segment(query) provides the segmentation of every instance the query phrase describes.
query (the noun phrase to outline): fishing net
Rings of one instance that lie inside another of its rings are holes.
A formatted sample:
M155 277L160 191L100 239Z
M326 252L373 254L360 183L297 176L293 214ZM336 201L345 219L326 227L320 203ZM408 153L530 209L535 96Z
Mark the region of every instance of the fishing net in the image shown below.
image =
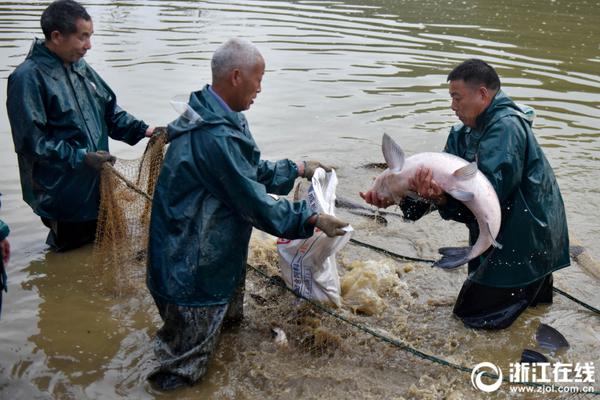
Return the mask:
M100 203L94 252L94 258L96 269L107 289L117 296L129 293L143 287L152 197L164 155L167 135L161 134L153 137L149 141L142 157L134 160L117 159L114 165L107 163L103 166L100 183Z

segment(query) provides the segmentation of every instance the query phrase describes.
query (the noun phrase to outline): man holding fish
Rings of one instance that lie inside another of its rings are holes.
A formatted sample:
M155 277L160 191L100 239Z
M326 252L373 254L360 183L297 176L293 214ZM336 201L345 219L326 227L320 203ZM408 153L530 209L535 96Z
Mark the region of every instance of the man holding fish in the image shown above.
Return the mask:
M470 59L457 66L448 76L453 110L462 123L452 127L443 153L421 153L405 159L402 150L388 136L384 137L383 151L389 168L377 178L373 187L361 195L366 202L381 207L399 204L406 218L416 220L436 208L442 217L464 223L469 230L469 248L440 248L443 258L433 265L449 270L468 262L468 276L458 296L453 313L469 327L480 329L500 329L508 327L529 306L552 302L552 272L570 265L568 233L564 205L554 173L532 131L532 116L513 102L501 89L499 77L493 68L481 60Z

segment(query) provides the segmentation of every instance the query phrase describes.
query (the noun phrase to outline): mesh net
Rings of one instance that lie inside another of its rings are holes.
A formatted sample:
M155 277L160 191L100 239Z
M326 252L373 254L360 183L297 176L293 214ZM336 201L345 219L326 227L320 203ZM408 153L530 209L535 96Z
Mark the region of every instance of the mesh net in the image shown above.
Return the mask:
M118 159L114 166L106 163L101 171L100 196L100 204L94 252L94 259L100 276L107 289L117 296L132 292L142 287L146 256L152 196L164 156L167 135L157 135L150 140L142 157L134 160Z

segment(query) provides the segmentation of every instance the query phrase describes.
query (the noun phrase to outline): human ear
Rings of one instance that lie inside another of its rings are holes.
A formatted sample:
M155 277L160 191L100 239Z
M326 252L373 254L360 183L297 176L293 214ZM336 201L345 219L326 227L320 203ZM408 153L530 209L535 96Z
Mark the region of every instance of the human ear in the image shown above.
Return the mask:
M58 31L52 31L50 37L50 41L55 44L57 44L61 42L62 40L62 34Z
M237 86L241 84L242 80L242 75L240 69L237 69L237 68L233 70L231 74L231 80L232 86L236 87Z

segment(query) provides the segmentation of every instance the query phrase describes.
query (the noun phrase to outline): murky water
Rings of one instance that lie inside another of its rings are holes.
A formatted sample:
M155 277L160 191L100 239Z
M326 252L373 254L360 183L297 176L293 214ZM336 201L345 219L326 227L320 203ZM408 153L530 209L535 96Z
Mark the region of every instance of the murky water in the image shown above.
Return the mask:
M596 214L600 204L600 47L600 3L596 1L383 1L286 2L270 1L219 2L133 0L126 2L85 2L94 21L93 47L86 59L116 91L122 107L151 123L163 124L176 117L167 100L199 88L210 79L209 60L214 49L230 36L244 36L258 45L268 63L262 92L247 116L265 158L317 158L337 165L339 179L338 194L358 200L356 192L366 188L377 171L361 167L370 162L381 162L380 137L386 131L409 153L442 148L449 128L456 121L450 109L445 78L451 67L468 57L481 57L496 67L508 95L537 109L535 132L557 174L566 204L570 231L596 258L600 258L600 225ZM104 295L91 270L90 247L64 254L48 253L43 243L46 231L21 198L16 162L6 112L0 113L0 191L3 195L0 217L11 226L12 259L8 267L9 286L0 323L0 398L160 398L143 381L153 362L149 340L159 323L151 302L144 298L115 300ZM387 370L378 372L382 380L347 373L360 370L349 365L345 375L328 361L313 359L314 374L300 367L293 371L277 357L256 355L257 342L268 341L268 319L251 320L253 303L249 301L250 318L238 331L224 333L215 362L205 382L182 394L187 398L332 397L343 397L348 387L360 397L441 397L424 390L434 384L418 375L434 367L409 355L390 352ZM555 326L570 340L571 348L557 358L575 363L600 360L600 323L597 317L559 296L553 306L528 310L511 329L496 333L476 333L467 330L451 317L451 305L464 277L464 270L448 273L417 266L400 277L409 286L416 305L403 308L403 302L388 300L402 312L409 330L404 334L417 346L467 365L483 360L504 364L515 360L523 347L530 346L538 320ZM409 255L434 257L436 248L466 240L466 230L432 215L412 225L391 219L387 228L342 212L355 226L357 238ZM0 2L0 103L5 104L6 77L23 60L34 36L41 37L39 17L44 7L35 1ZM556 286L598 307L600 303L599 283L575 265L555 275ZM441 382L462 382L465 399L478 395L469 389L468 375L444 371L430 374ZM348 246L341 255L349 260L382 259L374 253ZM112 151L119 157L136 158L143 149L112 142ZM381 317L365 318L364 322L383 327L399 315L389 313Z

